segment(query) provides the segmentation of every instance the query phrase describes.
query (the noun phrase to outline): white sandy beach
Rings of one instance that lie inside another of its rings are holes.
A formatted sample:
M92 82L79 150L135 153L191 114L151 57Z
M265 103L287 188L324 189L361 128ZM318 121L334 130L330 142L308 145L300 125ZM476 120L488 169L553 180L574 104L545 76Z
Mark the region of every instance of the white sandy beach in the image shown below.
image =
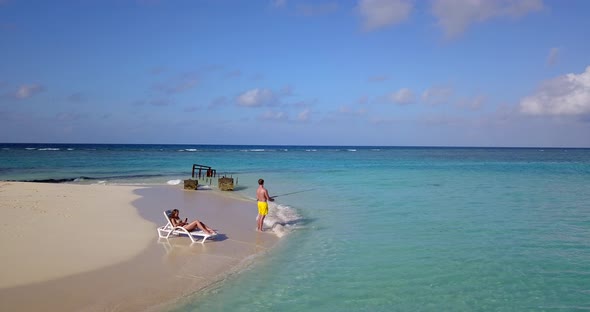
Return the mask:
M153 224L139 216L136 210L130 203L139 197L133 194L134 187L126 186L72 185L1 182L0 187L0 204L1 209L0 244L2 251L0 258L0 288L4 288L40 282L97 269L127 260L140 253L153 239Z
M255 231L254 204L220 195L214 191L183 191L180 186L146 188L129 186L82 185L0 182L0 211L1 215L0 240L0 311L20 310L99 311L105 310L130 311L160 310L180 301L238 269L256 254L266 251L279 240L272 233L259 233ZM182 217L193 219L197 217L216 229L221 234L213 241L193 244L185 237L158 239L155 227L165 224L162 210L179 207Z

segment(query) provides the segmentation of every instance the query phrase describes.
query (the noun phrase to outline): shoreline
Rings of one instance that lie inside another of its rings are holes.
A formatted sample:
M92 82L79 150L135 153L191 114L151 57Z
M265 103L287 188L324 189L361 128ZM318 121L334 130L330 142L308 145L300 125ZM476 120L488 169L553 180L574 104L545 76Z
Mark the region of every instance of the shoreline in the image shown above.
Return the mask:
M117 261L94 263L96 267L81 271L57 274L45 279L27 280L0 288L0 310L19 310L24 311L40 309L71 311L123 310L128 311L160 310L177 305L184 299L253 264L257 256L266 252L280 241L273 233L259 233L255 231L254 210L251 202L223 195L211 190L186 191L178 186L121 186L54 184L47 184L53 192L48 194L42 192L27 195L40 202L38 207L51 209L56 207L49 203L45 206L41 203L45 197L53 198L66 193L75 198L77 192L83 194L90 190L98 196L100 192L94 189L107 189L109 194L92 200L98 202L92 211L107 214L101 204L114 198L111 193L117 190L130 193L132 201L115 206L115 211L123 206L136 215L127 216L130 223L138 222L143 227L137 236L146 241L145 245L122 242L109 243L105 246L96 246L96 239L86 243L99 251L121 257ZM181 217L198 218L217 230L220 234L215 240L192 244L187 237L172 237L167 240L158 238L156 228L166 223L162 211L175 208L181 209ZM35 246L27 246L17 238L6 238L2 240L3 254L10 254L29 260L22 263L13 263L9 270L16 272L25 272L31 267L48 268L45 257L38 253L34 256L19 253L23 246L37 253ZM10 196L12 202L18 203L22 194L5 186L17 184L17 188L30 190L31 185L39 186L35 183L0 182L0 203L4 207ZM69 256L82 248L76 245L44 243L54 246L52 252L56 259L77 263L81 259ZM118 219L109 214L106 219L92 225L100 235L117 230L120 225L109 221ZM67 228L68 222L74 222L75 216L71 216L60 228ZM26 205L22 200L18 209L24 210ZM73 234L77 239L84 240L83 235ZM70 198L70 210L76 201ZM33 302L27 298L39 299ZM3 280L6 272L2 271Z

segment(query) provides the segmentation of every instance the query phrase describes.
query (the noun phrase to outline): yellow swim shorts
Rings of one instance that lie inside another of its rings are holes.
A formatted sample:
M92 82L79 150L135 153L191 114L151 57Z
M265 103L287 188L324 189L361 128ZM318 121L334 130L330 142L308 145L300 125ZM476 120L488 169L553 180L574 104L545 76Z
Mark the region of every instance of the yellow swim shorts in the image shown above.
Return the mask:
M260 202L259 200L258 205L258 211L259 215L260 215L264 216L268 214L268 203L266 202Z

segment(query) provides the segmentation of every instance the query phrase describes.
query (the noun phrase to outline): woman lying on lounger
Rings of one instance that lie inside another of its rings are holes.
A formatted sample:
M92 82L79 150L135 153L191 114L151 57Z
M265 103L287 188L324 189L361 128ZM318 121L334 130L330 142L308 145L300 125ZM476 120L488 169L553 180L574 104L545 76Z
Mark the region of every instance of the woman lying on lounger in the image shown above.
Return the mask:
M210 228L202 222L198 220L195 220L189 223L187 217L183 222L179 216L179 210L174 208L169 216L171 222L173 226L179 226L184 228L188 231L191 231L197 228L209 235L216 234L214 230Z

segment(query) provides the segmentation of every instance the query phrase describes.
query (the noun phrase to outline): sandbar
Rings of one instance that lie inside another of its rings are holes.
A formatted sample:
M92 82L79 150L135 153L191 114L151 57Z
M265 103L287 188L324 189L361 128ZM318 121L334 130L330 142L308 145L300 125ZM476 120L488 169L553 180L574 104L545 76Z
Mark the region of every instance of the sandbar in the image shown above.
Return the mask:
M201 290L253 263L258 255L267 251L280 240L272 233L260 233L255 231L256 206L253 202L225 196L216 190L185 191L179 186L149 186L88 185L0 182L0 264L0 311L17 310L21 311L46 310L73 311L162 311L179 304ZM156 228L166 223L162 211L175 208L180 209L182 218L201 219L220 233L216 238L203 244L193 243L185 237L158 238Z

